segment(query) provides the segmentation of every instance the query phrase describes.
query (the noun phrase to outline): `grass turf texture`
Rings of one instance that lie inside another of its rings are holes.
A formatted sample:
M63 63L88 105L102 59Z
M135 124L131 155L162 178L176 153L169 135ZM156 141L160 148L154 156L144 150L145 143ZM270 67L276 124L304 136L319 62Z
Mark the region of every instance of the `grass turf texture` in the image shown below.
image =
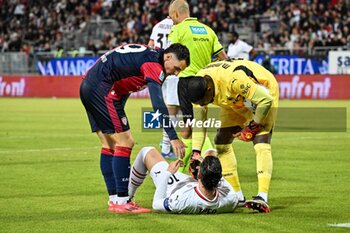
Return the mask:
M107 212L107 196L103 180L99 168L99 142L96 136L90 133L87 118L83 107L78 99L14 99L0 98L0 232L181 232L346 232L349 228L335 228L326 225L332 223L350 223L349 199L350 157L350 136L349 131L341 133L291 133L275 132L272 142L274 165L269 201L272 213L268 214L257 214L247 209L239 210L233 214L190 216L155 213L145 214L116 214ZM234 146L238 162L240 179L244 193L248 199L257 193L257 179L255 173L255 154L250 143L235 141ZM150 106L150 100L138 100L130 99L127 104L127 113L136 143L132 157L134 159L138 150L144 146L153 145L157 147L162 133L155 132L149 133L141 132L141 107ZM347 107L349 119L350 101L281 101L281 106L286 107L326 106L335 107ZM147 178L144 185L139 189L135 200L142 206L150 208L154 191L152 180Z

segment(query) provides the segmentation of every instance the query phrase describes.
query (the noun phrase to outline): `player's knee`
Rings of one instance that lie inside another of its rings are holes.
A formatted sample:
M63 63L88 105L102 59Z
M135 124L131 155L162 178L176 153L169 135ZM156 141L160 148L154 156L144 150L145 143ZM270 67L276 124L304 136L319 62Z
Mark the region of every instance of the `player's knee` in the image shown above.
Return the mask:
M226 131L219 129L216 135L214 140L215 144L228 144L232 143L233 139L233 138L232 134Z
M117 141L117 145L126 147L133 148L135 143L135 142L132 136L130 135L132 134L127 134L120 137L119 137Z
M220 144L216 146L217 154L220 155L225 154L231 149L228 147L231 147L231 145L226 145L228 144L222 145L220 145Z
M218 131L214 140L215 144L231 144L233 140L234 139L233 134L240 132L242 128L238 126L234 126L232 127L222 128L218 129Z
M146 157L154 157L156 152L157 152L156 148L152 146L147 146L149 147L143 147L140 151L139 153L142 157L142 161L145 162Z
M127 147L132 148L134 147L135 143L134 139L132 138L130 138L127 142Z
M265 143L270 144L271 140L272 133L271 135L271 133L269 134L259 135L255 136L253 143L255 145L261 143Z

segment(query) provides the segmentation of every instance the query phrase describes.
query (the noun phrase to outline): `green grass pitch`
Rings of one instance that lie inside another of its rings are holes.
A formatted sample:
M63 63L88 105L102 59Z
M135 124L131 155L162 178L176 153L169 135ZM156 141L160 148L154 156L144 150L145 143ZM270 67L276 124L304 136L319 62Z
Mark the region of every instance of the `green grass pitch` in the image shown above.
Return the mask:
M350 228L335 228L327 225L338 223L350 223L350 183L350 131L334 133L311 133L275 132L272 143L274 167L269 199L272 213L268 214L258 214L246 209L231 214L213 215L173 215L157 213L143 214L116 214L107 212L107 196L99 167L99 154L100 148L98 138L90 130L85 112L79 99L18 99L0 98L0 232L172 232L288 232L348 232ZM238 162L238 168L243 191L248 198L257 193L257 181L255 173L255 154L251 144L237 141L234 146ZM127 112L136 144L133 152L132 161L140 147L151 145L158 146L162 134L155 132L149 133L141 132L141 107L150 106L150 101L130 99L127 105ZM349 123L350 101L281 101L280 105L286 107L328 106L335 107L347 107ZM139 190L135 199L140 205L151 208L154 188L149 177Z

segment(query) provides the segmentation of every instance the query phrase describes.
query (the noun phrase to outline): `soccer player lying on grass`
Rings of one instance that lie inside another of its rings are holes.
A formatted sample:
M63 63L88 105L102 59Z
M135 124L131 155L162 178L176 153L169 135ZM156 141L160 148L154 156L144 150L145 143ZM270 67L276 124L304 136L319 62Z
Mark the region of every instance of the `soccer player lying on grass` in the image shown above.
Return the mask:
M187 85L186 89L188 97L192 103L204 106L201 108L196 108L194 113L195 119L203 121L207 119L206 111L207 105L211 103L220 107L220 113L219 118L221 122L221 126L217 131L215 139L215 144L223 170L223 175L237 193L241 202L245 200L239 181L237 169L237 164L232 144L233 139L236 138L248 142L252 142L256 155L256 170L258 181L258 194L253 199L245 203L247 207L266 213L270 212L268 204L268 194L272 173L273 165L271 147L270 143L277 113L279 94L278 84L273 74L257 63L248 60L240 59L231 59L231 60L216 62L210 64L199 71L194 78L186 78ZM206 134L206 128L202 127L194 128L192 149L194 153L200 153Z
M237 206L238 198L230 185L222 176L222 170L220 162L216 155L216 150L208 150L204 155L204 160L201 156L195 157L194 155L190 168L190 176L177 171L182 163L181 159L168 164L158 151L153 147L144 147L137 156L131 170L129 186L129 196L133 197L137 189L143 182L147 175L148 170L156 188L152 205L153 209L159 211L172 213L195 214L209 214L229 212L233 212Z

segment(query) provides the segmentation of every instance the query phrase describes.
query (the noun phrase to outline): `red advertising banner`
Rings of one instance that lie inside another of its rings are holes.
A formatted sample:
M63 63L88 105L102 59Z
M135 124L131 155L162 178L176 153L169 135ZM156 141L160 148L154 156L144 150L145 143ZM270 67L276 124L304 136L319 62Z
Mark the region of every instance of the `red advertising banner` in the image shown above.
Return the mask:
M350 92L347 90L350 85L350 75L285 75L277 75L276 78L279 84L280 94L280 99L345 99L350 99Z
M280 99L350 99L350 91L348 91L348 87L350 87L350 75L276 75L280 89ZM0 97L79 97L79 89L82 78L81 76L0 76ZM133 98L148 98L149 96L148 89L144 89L143 91L131 94Z
M9 97L79 97L79 89L82 78L81 76L0 76L0 96Z
M82 79L82 76L0 76L0 97L75 97L79 97L79 90ZM136 98L149 98L148 88L136 93L132 93L131 97Z

